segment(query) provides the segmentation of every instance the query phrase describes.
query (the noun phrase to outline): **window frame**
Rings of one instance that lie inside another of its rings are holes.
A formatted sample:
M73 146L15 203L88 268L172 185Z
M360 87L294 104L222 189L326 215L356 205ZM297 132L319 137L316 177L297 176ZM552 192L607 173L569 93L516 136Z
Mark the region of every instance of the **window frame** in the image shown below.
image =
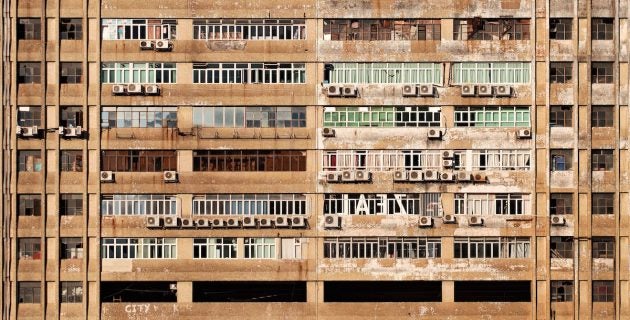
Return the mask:
M59 29L60 30L59 37L60 40L82 40L83 36L83 18L60 18Z

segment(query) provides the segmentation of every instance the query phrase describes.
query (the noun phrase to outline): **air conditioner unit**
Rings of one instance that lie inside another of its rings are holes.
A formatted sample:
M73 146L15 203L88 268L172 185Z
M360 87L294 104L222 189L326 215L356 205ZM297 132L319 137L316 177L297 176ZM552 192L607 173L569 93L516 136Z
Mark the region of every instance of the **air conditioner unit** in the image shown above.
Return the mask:
M432 227L433 225L433 221L432 217L426 216L421 216L419 220L419 227Z
M474 174L473 174L472 178L474 182L486 182L486 175L483 173L476 173Z
M402 96L405 97L416 97L418 94L418 87L414 85L404 85L402 89Z
M448 215L444 215L442 219L444 224L452 224L456 223L456 219L455 215L450 215L450 214Z
M532 137L532 133L531 129L519 129L517 132L517 138L522 139L529 139Z
M114 182L114 175L113 171L101 171L100 174L100 181L103 182Z
M195 226L193 219L187 218L182 218L180 222L181 222L180 226L183 228L191 228Z
M226 221L222 219L216 218L211 220L211 224L213 228L222 228L226 227Z
M354 181L355 179L355 173L354 171L346 170L341 172L341 180L345 182Z
M423 172L424 176L424 181L438 181L439 179L439 174L437 170L426 170Z
M472 216L474 217L469 217L468 222L469 225L472 226L482 226L484 223L484 219L480 217Z
M407 181L408 179L408 172L404 170L398 170L394 172L393 179L396 182L400 182Z
M116 85L113 85L112 88L112 94L116 95L125 94L126 90L126 89L125 85L121 85L120 84Z
M246 217L244 217L242 221L242 226L245 228L255 228L256 226L256 219L253 218L255 217L248 216Z
M441 181L450 182L454 181L455 176L454 175L452 172L443 172L441 173L440 174L440 179Z
M235 218L228 218L226 222L227 227L230 228L235 228L239 227L239 219Z
M202 218L200 218L195 220L195 225L199 228L206 228L210 227L210 223L208 219Z
M260 218L259 217L258 222L259 227L264 228L268 228L272 227L272 219L270 218Z
M445 159L452 159L454 156L454 152L451 150L446 150L442 151L442 158Z
M444 134L444 130L440 129L432 128L428 130L428 138L431 139L441 139Z
M79 127L72 127L74 128L60 126L58 130L58 132L61 136L66 137L80 137L82 133L82 129L79 125Z
M146 217L145 222L146 227L151 228L161 227L162 223L162 219L160 217L156 216L148 216L150 217Z
M16 133L18 136L25 137L33 137L38 135L38 128L37 126L25 127L17 126L16 129Z
M354 176L355 174L355 181L367 182L371 181L372 177L372 173L368 171L364 170L357 170L359 171L355 171Z
M461 172L457 172L457 181L471 181L471 174L470 172L460 171Z
M179 218L174 216L166 216L168 217L164 217L163 221L164 227L178 227L179 225Z
M341 223L342 221L341 216L335 215L326 215L324 218L324 228L327 229L340 229L341 227Z
M326 182L331 183L335 183L340 181L340 176L339 172L327 172L326 175Z
M164 182L170 183L177 182L178 180L178 175L176 171L164 171L163 174L163 178Z
M358 95L358 88L355 86L344 86L342 92L342 96L345 97L357 97Z
M493 95L492 90L492 86L488 85L478 85L477 88L477 95L481 97L488 97Z
M173 45L171 41L167 40L159 40L155 42L155 50L158 51L167 51L172 50Z
M297 216L298 217L293 217L289 220L291 220L291 227L294 228L301 228L306 227L306 221L305 217Z
M128 84L127 87L127 93L130 94L142 94L143 90L143 88L141 84Z
M424 175L423 171L417 170L412 170L408 172L408 180L411 181L417 182L424 181Z
M421 97L432 97L435 95L434 92L434 86L429 84L422 84L424 85L420 85L418 90Z
M145 85L144 90L145 94L148 95L159 95L160 93L160 89L158 85Z
M326 88L326 93L328 97L341 97L343 88L344 87L331 85Z
M472 84L465 84L461 86L461 96L464 97L468 97L475 96L475 90L476 86Z
M151 41L147 40L143 40L141 41L140 42L140 49L143 50L152 50L154 47L154 43Z
M552 216L551 219L551 225L556 226L562 226L566 224L566 220L564 217L558 216Z
M275 218L274 224L276 228L288 228L290 225L290 218L281 216L279 216Z
M442 166L445 168L453 168L454 164L454 161L451 159L446 159L442 160Z
M322 136L325 137L335 137L336 135L336 133L334 129L330 128L323 128L322 131Z
M511 86L507 85L501 85L499 86L494 86L495 94L498 97L510 97L511 95Z

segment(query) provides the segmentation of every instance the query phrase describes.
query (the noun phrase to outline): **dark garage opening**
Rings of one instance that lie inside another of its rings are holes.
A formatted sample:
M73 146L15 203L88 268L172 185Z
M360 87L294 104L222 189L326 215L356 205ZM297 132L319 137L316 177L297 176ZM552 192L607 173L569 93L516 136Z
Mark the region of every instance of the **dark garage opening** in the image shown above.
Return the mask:
M100 292L101 302L177 302L176 290L170 286L175 282L138 282L102 282L100 288L101 288Z
M193 302L306 302L306 282L290 281L220 281L215 282L193 282Z
M324 302L441 302L442 298L441 281L329 281L324 283Z
M455 281L454 296L455 302L531 302L531 286L530 281Z

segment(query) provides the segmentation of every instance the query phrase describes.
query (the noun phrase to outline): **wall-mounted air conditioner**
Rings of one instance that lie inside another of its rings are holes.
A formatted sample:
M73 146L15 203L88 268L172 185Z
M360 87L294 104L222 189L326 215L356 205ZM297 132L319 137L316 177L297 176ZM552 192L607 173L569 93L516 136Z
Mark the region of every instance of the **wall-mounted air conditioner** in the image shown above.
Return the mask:
M179 226L179 218L174 216L167 216L163 218L163 223L164 227L170 228Z
M114 175L113 171L101 171L100 174L100 181L103 182L114 182Z
M289 220L291 220L291 227L294 228L302 228L306 227L306 221L305 217L297 216L295 217L293 217Z
M126 93L126 87L125 85L117 84L112 86L112 94L117 95L121 95Z
M217 218L215 218L211 220L212 229L213 228L223 228L227 225L225 220Z
M144 91L145 95L159 95L160 93L160 88L158 85L152 84L150 85L145 85L144 87Z
M325 137L335 137L336 135L336 133L334 129L330 128L323 128L322 131L322 136Z
M345 97L357 97L358 95L358 88L355 86L344 86L342 92L342 96Z
M444 134L444 130L442 129L432 128L428 130L427 134L429 139L437 140L442 138Z
M342 221L341 216L335 215L326 215L324 218L324 228L327 229L340 229L341 227L341 223Z
M457 173L457 181L471 181L472 176L470 172L462 171L458 172Z
M564 217L558 216L552 216L551 219L551 225L556 226L563 226L566 224L566 220Z
M531 129L519 129L517 132L517 138L522 139L531 139L532 135L532 133Z
M270 218L258 218L258 224L260 228L270 228L273 226L272 223L272 219Z
M470 217L469 216L468 223L471 226L483 226L484 222L484 219L480 217L474 216Z
M139 44L141 50L152 50L154 47L154 42L149 40L141 40Z
M402 96L405 97L416 97L418 94L418 87L414 85L404 85L402 89Z
M424 181L438 181L440 177L439 177L440 175L438 171L436 170L426 170L423 172L424 176Z
M346 170L341 172L341 180L344 182L351 182L355 180L355 172L350 170Z
M193 219L189 218L182 218L180 221L180 226L183 228L191 228L195 226L194 221Z
M25 127L17 126L16 128L16 132L17 136L24 137L34 137L38 135L38 127L36 126Z
M274 224L276 228L288 228L290 225L290 218L288 217L279 216L275 218Z
M155 42L155 50L158 51L168 51L172 50L173 46L173 44L171 41L167 40L159 40Z
M444 215L442 219L444 224L452 224L456 223L456 219L455 215L450 215L450 214L448 215Z
M419 220L419 227L432 227L433 225L433 221L432 217L426 216L421 216Z
M257 220L253 218L255 217L247 216L243 218L242 222L242 226L245 228L254 228L257 226L256 221Z
M163 174L163 178L164 182L170 183L174 183L178 181L178 175L176 171L164 171Z
M478 85L477 88L477 95L481 97L489 97L493 95L492 88L492 86L491 85L487 85L483 84L485 85Z
M510 97L512 94L512 87L509 85L501 85L499 86L494 86L495 94L498 97Z
M344 87L332 85L327 87L326 88L326 95L329 97L338 97L342 96L342 92L343 88Z
M131 84L129 84L126 86L127 88L126 92L129 94L142 94L143 92L143 87L141 84L137 84L133 83Z
M370 182L372 178L372 173L368 171L364 170L358 170L354 172L355 177L354 178L355 181L366 182Z
M475 96L476 92L475 91L476 86L472 84L465 84L461 86L461 96L464 97L468 97Z
M419 170L412 170L408 172L408 179L409 181L418 182L424 181L424 172Z
M435 96L434 86L429 84L422 84L424 85L420 85L418 89L419 95L422 97L431 97Z
M396 182L404 182L408 180L408 172L404 170L398 170L394 172L393 179Z
M203 218L199 218L195 220L195 225L199 228L206 228L210 227L210 223L208 219Z
M161 227L162 225L162 220L160 217L156 216L148 216L150 217L146 217L145 222L146 227L150 228L154 228Z

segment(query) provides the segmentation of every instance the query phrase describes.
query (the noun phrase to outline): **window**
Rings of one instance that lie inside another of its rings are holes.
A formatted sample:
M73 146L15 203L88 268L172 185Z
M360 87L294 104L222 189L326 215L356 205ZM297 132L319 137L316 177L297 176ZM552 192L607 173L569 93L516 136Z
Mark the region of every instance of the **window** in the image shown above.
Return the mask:
M442 65L439 63L425 63L411 62L399 63L375 62L373 63L335 63L327 64L325 68L324 83L328 82L334 84L442 84Z
M20 260L32 260L30 259L41 260L41 238L18 238L18 255Z
M41 40L41 18L19 18L17 28L17 36L18 40Z
M17 121L18 125L22 127L41 126L41 107L37 106L18 106Z
M530 81L530 63L524 62L462 62L452 64L453 80L453 84L457 85L460 84L528 84Z
M592 214L614 214L614 193L592 193Z
M305 39L306 35L306 27L304 19L237 19L193 19L193 39L208 40L288 40Z
M592 40L613 40L613 32L614 18L593 18L591 26L592 30L591 35Z
M572 127L572 106L550 106L550 114L549 123L551 127Z
M279 83L288 84L290 83L301 84L305 83L306 77L306 69L304 63L193 63L193 83L221 84L238 83L255 83L262 84Z
M572 18L550 18L550 32L549 37L553 40L572 40Z
M574 258L573 245L573 237L565 237L551 236L550 239L550 247L551 253L550 251L551 258L565 258L572 259Z
M324 151L322 169L326 171L361 170L380 171L441 169L442 165L442 159L440 151L436 150L331 150Z
M593 128L598 127L613 127L614 108L611 106L593 106L591 113L591 125Z
M569 149L550 149L551 161L550 166L552 171L568 171L572 170L572 164L573 150Z
M441 40L441 21L438 19L422 20L410 19L381 19L377 20L369 19L324 19L324 40L342 41L361 40L369 41L382 40Z
M82 172L82 163L83 151L79 150L62 150L60 155L61 159L61 172Z
M530 202L529 195L525 194L472 194L456 193L454 198L455 204L455 214L462 215L490 215L494 214L501 215L518 215L529 214L530 210L529 205Z
M61 254L61 259L83 259L83 247L82 238L60 238L61 246L60 250Z
M505 170L509 171L516 170L528 170L530 167L530 152L527 150L469 150L464 151L455 151L454 155L455 169L467 169L466 164L466 157L472 157L472 170Z
M228 107L219 106L215 107L193 107L193 126L203 127L232 128L301 128L306 127L306 107Z
M454 40L529 40L530 36L530 19L512 19L508 18L502 19L491 19L475 17L471 19L454 19Z
M18 172L40 172L42 169L42 164L41 151L37 150L22 150L18 152Z
M101 215L174 215L178 213L178 202L176 197L171 195L133 194L125 194L121 195L103 195L101 199Z
M226 171L230 172L239 171L306 171L306 152L297 150L232 150L228 151L224 150L197 150L193 152L193 171Z
M514 107L510 106L492 107L477 106L473 107L455 107L455 118L454 122L456 127L530 127L530 111L528 107Z
M102 36L103 40L143 40L176 39L176 33L177 19L102 19Z
M101 259L177 259L177 239L173 238L102 238L102 242Z
M60 194L60 215L65 216L74 216L83 214L83 198L81 194Z
M60 83L63 84L73 84L82 82L82 64L73 62L61 62Z
M591 75L591 82L594 83L609 84L613 83L613 62L592 62Z
M345 259L349 258L362 259L388 258L399 259L441 258L441 242L440 238L409 237L335 237L333 238L324 238L324 258L335 259Z
M237 242L236 238L195 238L193 243L194 257L196 259L226 259L237 258Z
M61 303L81 303L82 301L83 290L81 282L74 282L62 281L61 286L60 297Z
M557 215L572 214L573 194L569 193L550 193L550 215Z
M553 280L549 283L551 283L551 302L569 302L573 301L573 292L574 290L573 281L569 280Z
M611 171L613 168L613 150L597 149L593 149L591 154L592 158L592 171Z
M177 170L177 151L173 150L108 150L102 151L101 158L101 170L109 171L128 172L157 172L173 170Z
M615 246L614 237L592 237L592 259L613 259L615 255Z
M18 198L18 216L41 216L41 195L37 194L22 194L17 196Z
M122 62L120 63L105 63L101 64L101 82L105 84L121 84L130 83L151 84L172 83L176 83L176 63L128 63Z
M401 106L400 107L388 106L350 107L327 107L324 108L324 126L327 127L439 127L441 123L441 107Z
M420 193L416 194L324 194L324 214L361 215L412 215L431 216L435 217L442 216L443 212L440 193Z
M41 83L41 66L40 62L19 62L18 65L18 78L17 80L19 84L37 84Z
M483 259L494 258L528 258L530 251L530 242L529 238L503 237L504 238L494 237L474 237L464 238L456 237L454 241L454 258L479 258Z
M276 259L276 246L274 238L244 238L244 248L245 252L244 257L247 259Z
M80 126L83 127L83 108L79 106L62 106L60 116L60 126L69 127L76 127Z
M35 303L37 304L41 303L41 283L34 281L22 281L18 283L18 303Z
M615 302L615 296L614 281L592 281L593 295L593 302Z
M572 62L550 62L550 83L572 83Z
M101 114L101 128L177 128L177 107L146 107L131 106L127 107L103 107ZM195 115L193 119L195 122Z
M305 194L209 194L207 195L193 197L193 215L303 215L308 213L308 208Z
M73 18L71 19L61 19L60 28L60 39L75 40L82 40L82 18Z

